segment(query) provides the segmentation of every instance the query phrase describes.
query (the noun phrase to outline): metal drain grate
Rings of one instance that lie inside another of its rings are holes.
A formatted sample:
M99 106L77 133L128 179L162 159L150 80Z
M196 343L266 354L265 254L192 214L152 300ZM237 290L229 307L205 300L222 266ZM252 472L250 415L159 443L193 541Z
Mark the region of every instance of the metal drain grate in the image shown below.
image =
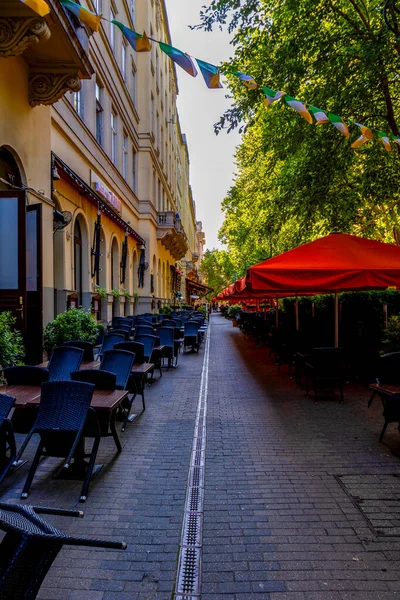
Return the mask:
M188 518L184 524L183 534L182 539L182 544L186 546L190 546L199 547L202 545L202 515L195 513L191 513Z
M210 336L208 331L206 343L197 411L188 477L184 517L183 520L178 569L177 571L175 600L199 600L201 591L201 560L203 517L205 460L206 438L207 397L208 391L208 375Z

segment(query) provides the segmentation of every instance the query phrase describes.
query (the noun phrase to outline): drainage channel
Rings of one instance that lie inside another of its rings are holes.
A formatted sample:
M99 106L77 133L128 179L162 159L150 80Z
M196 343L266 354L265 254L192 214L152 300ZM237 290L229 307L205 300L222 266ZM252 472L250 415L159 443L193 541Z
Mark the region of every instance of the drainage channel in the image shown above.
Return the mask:
M206 441L206 427L209 359L211 318L210 318L206 339L205 349L196 417L188 480L180 546L179 559L176 580L174 600L199 600L201 592L201 571L204 493Z

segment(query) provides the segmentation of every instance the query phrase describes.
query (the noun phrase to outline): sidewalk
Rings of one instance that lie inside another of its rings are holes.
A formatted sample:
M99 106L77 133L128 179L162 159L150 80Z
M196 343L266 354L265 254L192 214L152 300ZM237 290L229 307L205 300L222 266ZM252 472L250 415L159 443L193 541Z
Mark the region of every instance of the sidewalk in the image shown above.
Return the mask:
M314 404L288 376L284 366L279 374L265 347L256 348L253 342L218 314L211 317L211 338L208 385L202 564L202 600L393 600L400 597L400 460L378 441L382 422L380 402L376 401L367 410L368 390L345 387L345 405L341 405L336 398ZM122 434L123 452L118 457L111 439L102 440L98 459L106 466L91 486L83 520L51 519L67 532L126 541L129 548L124 552L65 547L49 572L38 598L45 600L169 600L173 598L190 459L203 364L204 346L199 355L182 355L178 369L164 372L162 379L147 390L146 412ZM50 480L50 474L57 461L49 458L41 463L28 502L70 508L77 505L80 483ZM17 502L29 464L3 483L1 498ZM387 442L400 448L400 438L394 424L387 433Z

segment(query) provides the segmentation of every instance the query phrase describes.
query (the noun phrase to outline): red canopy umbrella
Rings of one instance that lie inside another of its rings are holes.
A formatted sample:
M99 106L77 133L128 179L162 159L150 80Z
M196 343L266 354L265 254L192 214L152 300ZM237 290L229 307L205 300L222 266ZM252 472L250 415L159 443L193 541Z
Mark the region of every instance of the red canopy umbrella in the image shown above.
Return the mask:
M343 234L333 233L325 237L303 245L249 268L246 277L246 285L248 289L266 294L275 292L289 294L320 293L335 292L335 345L338 345L338 291L353 290L384 289L388 287L400 285L400 247L364 238Z

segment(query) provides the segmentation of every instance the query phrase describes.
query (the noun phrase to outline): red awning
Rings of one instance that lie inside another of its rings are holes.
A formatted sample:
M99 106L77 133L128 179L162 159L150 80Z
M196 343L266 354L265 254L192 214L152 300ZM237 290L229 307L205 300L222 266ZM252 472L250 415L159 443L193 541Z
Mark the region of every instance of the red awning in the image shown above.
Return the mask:
M303 245L249 268L246 277L246 286L249 291L275 295L275 292L290 293L332 292L346 290L384 289L393 286L400 286L400 247L393 245L350 235L334 233Z

